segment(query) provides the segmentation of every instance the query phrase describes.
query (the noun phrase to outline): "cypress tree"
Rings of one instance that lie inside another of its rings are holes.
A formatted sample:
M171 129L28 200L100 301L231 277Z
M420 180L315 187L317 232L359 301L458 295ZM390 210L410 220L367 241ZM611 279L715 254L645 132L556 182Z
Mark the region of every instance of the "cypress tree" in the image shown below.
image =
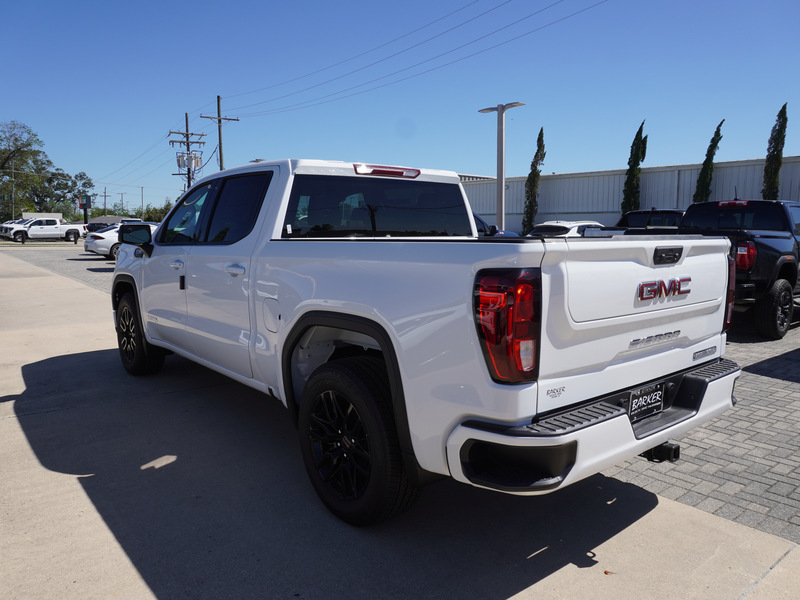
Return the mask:
M707 201L710 197L713 168L713 160L722 137L721 130L724 120L724 118L718 125L712 137L707 150L706 156L697 179L696 187L692 201L694 203Z
M526 234L533 229L534 222L538 209L538 187L541 175L540 167L543 163L546 155L542 127L538 135L537 142L537 149L531 164L531 169L525 184L525 203L522 222L522 233Z
M762 192L762 199L767 200L774 200L778 199L779 187L779 174L782 164L782 158L787 122L787 104L784 104L780 110L776 118L776 122L772 129L768 144L767 154L765 163Z
M643 132L644 120L638 130L631 145L631 149L623 192L623 200L621 206L622 214L632 210L638 210L640 206L640 164L645 160L647 144L647 135L643 136Z

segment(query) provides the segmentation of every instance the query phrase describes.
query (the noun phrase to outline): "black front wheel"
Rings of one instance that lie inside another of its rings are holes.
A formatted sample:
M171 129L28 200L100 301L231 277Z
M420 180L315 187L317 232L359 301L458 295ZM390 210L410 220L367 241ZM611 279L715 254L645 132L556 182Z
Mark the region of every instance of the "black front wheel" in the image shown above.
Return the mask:
M371 357L352 357L330 362L321 366L311 375L305 388L299 412L299 429L302 453L306 469L314 489L327 508L342 520L354 525L368 525L389 519L408 509L420 491L411 485L405 473L391 405L391 396L383 363Z
M788 331L793 318L794 303L792 286L786 279L778 279L774 283L768 294L757 303L755 309L756 324L760 334L767 338L776 340L784 337Z
M124 368L132 375L143 375L156 373L160 370L164 362L165 354L163 350L148 343L144 337L136 301L132 293L128 292L121 297L117 310L116 327L119 351Z

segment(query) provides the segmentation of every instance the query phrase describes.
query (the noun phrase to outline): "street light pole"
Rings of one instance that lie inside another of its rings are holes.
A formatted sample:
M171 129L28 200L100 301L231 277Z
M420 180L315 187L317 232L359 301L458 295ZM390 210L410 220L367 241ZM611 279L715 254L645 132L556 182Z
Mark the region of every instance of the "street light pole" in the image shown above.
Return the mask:
M505 111L511 108L526 105L520 101L504 104L499 104L495 107L490 107L479 110L480 113L484 113L497 112L497 208L496 225L499 230L505 229L505 123Z

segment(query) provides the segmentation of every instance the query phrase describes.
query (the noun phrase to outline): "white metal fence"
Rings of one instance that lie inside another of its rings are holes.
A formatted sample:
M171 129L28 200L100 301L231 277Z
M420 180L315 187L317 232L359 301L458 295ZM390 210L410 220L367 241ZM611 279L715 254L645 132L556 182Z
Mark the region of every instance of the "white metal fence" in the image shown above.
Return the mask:
M539 186L538 209L535 221L592 219L607 225L614 225L620 217L626 169L612 171L542 175ZM660 167L642 167L640 208L685 208L691 203L701 164ZM736 197L742 199L760 199L763 180L764 159L714 163L710 201L732 200ZM494 222L496 215L496 181L491 179L480 181L465 181L463 185L474 211ZM524 185L527 176L506 178L506 228L520 233L525 197ZM780 177L780 190L778 199L800 201L800 156L784 157Z

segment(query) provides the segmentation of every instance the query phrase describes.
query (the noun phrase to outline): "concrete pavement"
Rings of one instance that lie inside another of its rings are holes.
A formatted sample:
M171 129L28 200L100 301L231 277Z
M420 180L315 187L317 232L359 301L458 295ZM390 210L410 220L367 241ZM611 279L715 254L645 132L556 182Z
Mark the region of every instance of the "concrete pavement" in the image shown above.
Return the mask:
M447 480L428 487L412 511L380 527L356 530L337 521L319 503L305 478L293 429L282 407L235 383L177 357L168 357L163 373L147 378L130 378L119 365L107 293L16 258L12 249L0 249L0 375L4 390L0 402L0 597L5 598L376 598L672 598L773 600L796 598L800 589L800 552L794 542L656 494L636 484L605 473L546 497L520 498L480 491ZM658 473L661 466L642 463L642 472Z

